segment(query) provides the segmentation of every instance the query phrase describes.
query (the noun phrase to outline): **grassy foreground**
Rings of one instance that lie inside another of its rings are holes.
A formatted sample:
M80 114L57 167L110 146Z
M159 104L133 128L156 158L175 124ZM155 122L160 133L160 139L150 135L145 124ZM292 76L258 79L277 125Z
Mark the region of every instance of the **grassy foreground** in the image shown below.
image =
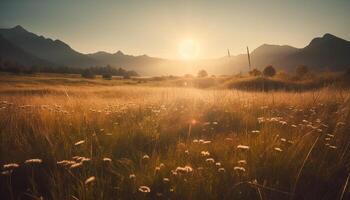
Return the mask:
M141 199L349 199L350 134L350 92L345 90L335 90L325 89L309 92L245 92L234 90L203 90L187 88L139 86L132 86L124 83L119 85L85 84L67 78L65 84L59 84L62 79L54 79L49 83L40 82L40 77L29 81L7 79L7 84L3 81L0 87L0 160L1 167L0 184L1 199Z

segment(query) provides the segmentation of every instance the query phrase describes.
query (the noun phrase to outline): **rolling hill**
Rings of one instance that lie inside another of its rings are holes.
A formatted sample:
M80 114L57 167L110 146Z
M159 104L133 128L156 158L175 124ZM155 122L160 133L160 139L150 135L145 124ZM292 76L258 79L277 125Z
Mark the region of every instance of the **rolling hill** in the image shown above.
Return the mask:
M83 68L93 66L101 66L110 65L113 67L121 67L128 70L134 70L143 75L153 76L154 75L179 75L189 73L195 73L201 69L205 69L211 74L232 74L240 72L245 72L249 71L246 53L234 56L214 59L207 59L192 61L187 61L152 57L145 55L136 56L124 54L123 52L109 53L101 51L90 54L83 54L73 49L67 44L59 40L54 40L37 35L26 30L22 26L18 26L8 29L0 29L1 43L2 43L0 56L4 58L10 58L24 64L40 63L46 65L53 63L57 65L78 68ZM290 71L294 71L295 66L302 65L306 65L315 70L325 70L340 71L350 67L350 42L330 34L325 34L324 36L315 38L304 48L297 48L286 45L279 45L263 44L251 52L251 59L253 68L263 69L266 65L272 65L280 70Z

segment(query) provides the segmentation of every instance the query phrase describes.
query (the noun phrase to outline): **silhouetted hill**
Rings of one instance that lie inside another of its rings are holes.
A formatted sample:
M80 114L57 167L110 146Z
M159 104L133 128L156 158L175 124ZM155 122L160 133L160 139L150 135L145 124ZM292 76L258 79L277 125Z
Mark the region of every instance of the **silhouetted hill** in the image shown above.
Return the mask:
M152 57L145 55L138 56L128 55L120 51L113 53L109 53L101 51L93 54L83 54L74 50L67 44L59 40L54 40L29 32L20 26L9 29L0 29L0 34L7 40L12 43L12 47L2 47L3 49L16 47L17 51L22 50L22 56L18 53L11 54L12 51L8 51L7 56L21 61L30 60L28 55L62 65L73 67L79 67L102 66L110 65L117 68L121 67L127 70L133 70L142 75L168 75L172 74L176 75L190 73L195 73L201 69L205 69L211 74L234 74L240 72L245 72L249 71L246 53L235 56L212 59L207 59L192 61L187 61ZM315 38L304 48L297 48L285 45L282 46L278 45L264 44L252 51L251 56L252 66L261 69L268 65L272 65L278 69L288 71L294 71L295 67L299 65L306 65L315 70L332 70L339 71L350 67L350 42L330 34L325 34L323 37ZM28 54L26 60L24 54Z
M323 70L343 70L350 66L350 42L330 34L326 34L322 37L319 37L312 40L306 47L299 50L291 54L283 61L290 67L298 65L305 65L309 66L314 69Z
M32 54L26 52L20 48L14 45L0 35L0 57L3 62L5 62L5 61L23 65L26 66L38 65L53 66L53 64L49 62L36 57L37 56L31 55Z
M42 59L47 60L54 63L65 65L73 67L87 67L97 63L92 59L85 55L73 50L70 46L59 40L54 40L47 38L42 37L44 36L39 36L33 33L29 32L20 26L16 26L16 27L8 29L0 29L0 34L6 39L15 45L19 47L25 51L33 55Z

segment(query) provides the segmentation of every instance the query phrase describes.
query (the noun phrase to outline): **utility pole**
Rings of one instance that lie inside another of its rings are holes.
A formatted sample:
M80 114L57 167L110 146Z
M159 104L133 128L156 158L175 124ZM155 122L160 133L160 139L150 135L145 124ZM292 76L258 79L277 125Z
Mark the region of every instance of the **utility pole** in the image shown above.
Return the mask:
M247 53L249 65L249 71L251 71L251 63L249 49L247 45Z

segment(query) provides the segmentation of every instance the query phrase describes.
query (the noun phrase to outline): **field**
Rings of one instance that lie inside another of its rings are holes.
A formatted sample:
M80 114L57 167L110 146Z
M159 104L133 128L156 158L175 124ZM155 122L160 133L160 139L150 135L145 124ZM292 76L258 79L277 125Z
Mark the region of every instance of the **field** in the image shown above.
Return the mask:
M191 87L171 86L160 81L155 84L129 80L88 80L73 76L25 76L0 75L0 162L1 166L0 185L1 199L51 199L58 200L67 199L82 200L105 199L253 199L261 200L288 199L350 199L349 183L350 151L350 93L349 89L321 88L316 90L299 92L286 91L258 92L219 88L198 89Z

